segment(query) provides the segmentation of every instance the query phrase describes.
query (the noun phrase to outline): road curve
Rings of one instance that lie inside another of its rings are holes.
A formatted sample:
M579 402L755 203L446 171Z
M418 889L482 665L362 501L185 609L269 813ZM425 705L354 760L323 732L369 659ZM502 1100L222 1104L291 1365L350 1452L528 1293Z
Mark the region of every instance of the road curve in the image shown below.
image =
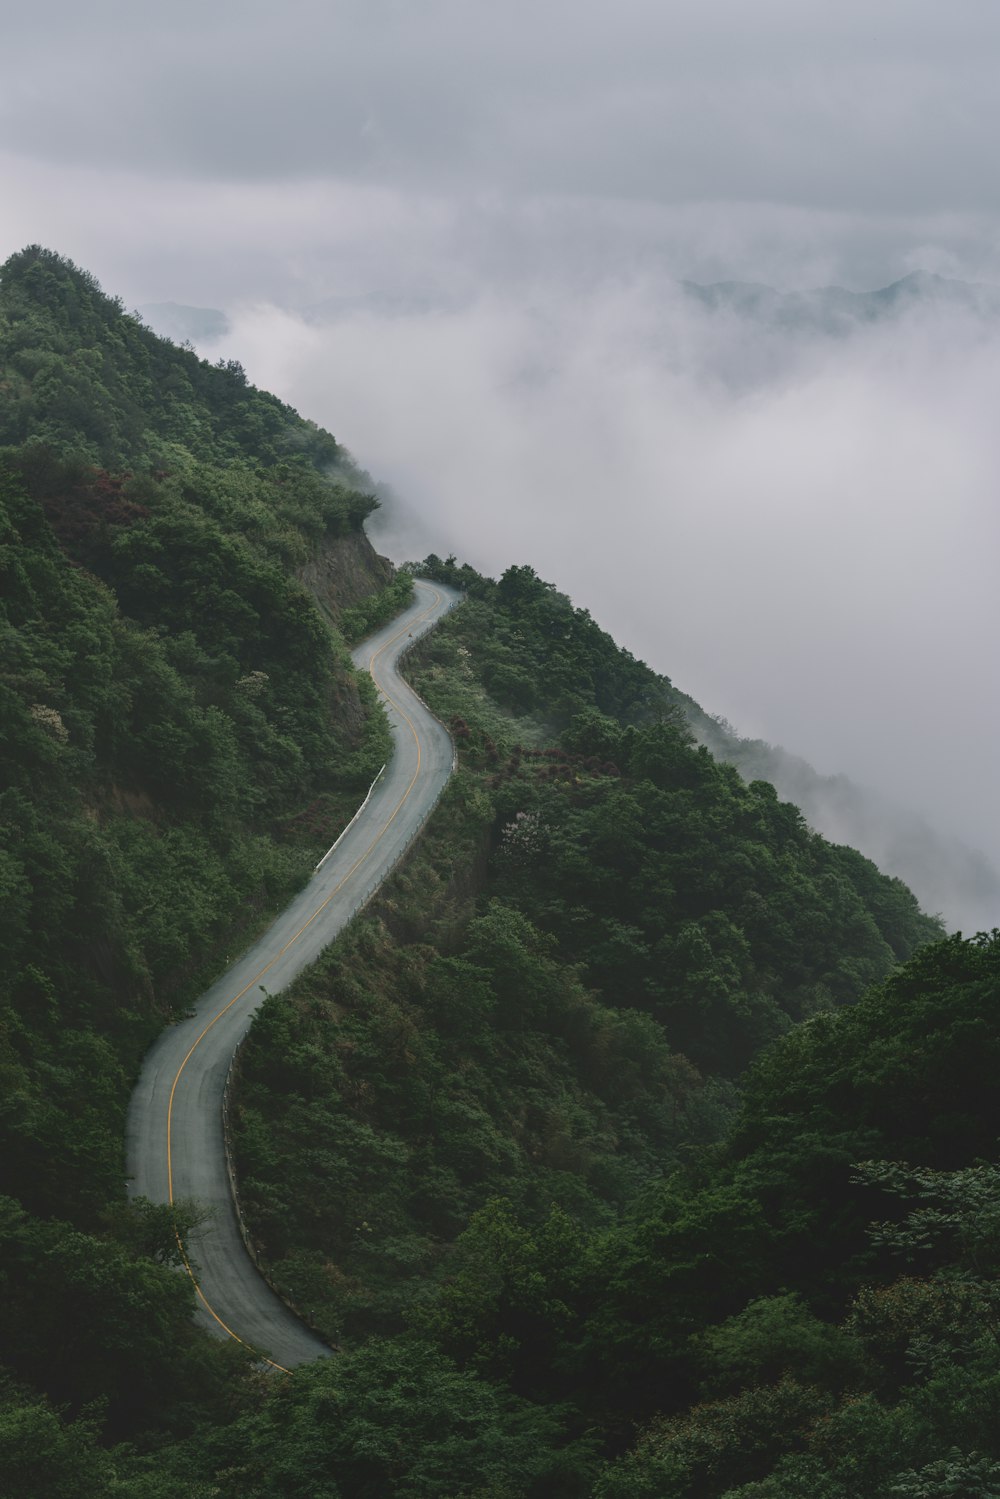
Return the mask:
M230 1061L265 993L280 993L336 937L394 865L440 795L453 767L453 748L449 735L396 672L403 651L459 601L457 591L418 579L413 605L352 652L356 667L370 671L387 709L394 745L393 757L364 807L300 893L260 939L200 998L190 1016L165 1030L147 1054L129 1106L126 1145L129 1192L163 1204L187 1197L211 1209L210 1221L194 1247L197 1264L189 1267L198 1292L198 1319L216 1335L234 1337L283 1370L332 1352L266 1285L243 1246L229 1185L222 1134L222 1099Z

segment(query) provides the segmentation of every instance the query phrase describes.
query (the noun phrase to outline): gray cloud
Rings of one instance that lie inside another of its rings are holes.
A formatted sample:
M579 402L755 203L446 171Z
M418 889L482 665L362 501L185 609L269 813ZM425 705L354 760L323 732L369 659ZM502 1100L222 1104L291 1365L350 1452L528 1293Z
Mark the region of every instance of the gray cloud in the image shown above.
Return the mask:
M427 223L436 223L437 260L473 292L484 280L552 265L601 276L665 263L675 275L710 279L734 275L802 285L838 280L861 286L887 281L918 263L976 278L1000 277L1000 208L992 145L1000 130L1000 96L994 86L1000 12L984 0L962 0L946 10L931 0L846 1L835 8L785 0L671 0L517 0L498 8L451 0L265 4L252 0L142 7L113 0L81 6L54 0L8 18L0 62L0 123L7 231L13 248L36 225L61 227L60 245L80 240L96 270L142 300L177 300L220 299L214 285L226 274L228 294L306 301L403 282L407 293L433 263ZM347 254L350 228L367 214L369 256Z
M993 578L1000 532L995 500L1000 474L993 407L1000 371L998 331L962 310L922 307L844 338L780 336L733 316L708 317L663 281L604 284L582 300L553 283L535 285L532 297L495 291L457 307L414 311L346 306L324 327L265 306L241 312L231 338L254 377L275 386L309 413L335 412L359 455L406 497L417 519L397 516L385 539L398 553L448 548L494 574L512 562L529 561L598 617L620 640L742 731L793 747L826 773L842 771L911 806L1000 861L1000 822L992 789L1000 707L988 684L1000 614Z
M1000 121L994 66L1000 23L995 6L970 0L945 10L927 0L882 0L877 12L855 0L831 8L773 1L662 4L662 0L548 0L487 8L453 0L325 6L298 0L282 6L218 0L211 6L48 5L8 27L0 70L3 134L8 146L34 158L140 168L146 173L260 181L342 175L411 189L418 184L454 191L491 184L512 193L566 194L664 202L737 200L867 212L926 213L996 210L998 187L990 156Z

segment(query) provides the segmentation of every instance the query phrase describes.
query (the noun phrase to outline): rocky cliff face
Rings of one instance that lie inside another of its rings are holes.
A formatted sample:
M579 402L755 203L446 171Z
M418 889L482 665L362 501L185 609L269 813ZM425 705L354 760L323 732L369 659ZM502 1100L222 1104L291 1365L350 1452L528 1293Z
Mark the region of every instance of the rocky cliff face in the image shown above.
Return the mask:
M327 613L336 621L343 610L353 606L391 582L395 571L392 562L376 553L367 535L361 530L338 537L331 537L324 541L316 556L298 570L297 577Z

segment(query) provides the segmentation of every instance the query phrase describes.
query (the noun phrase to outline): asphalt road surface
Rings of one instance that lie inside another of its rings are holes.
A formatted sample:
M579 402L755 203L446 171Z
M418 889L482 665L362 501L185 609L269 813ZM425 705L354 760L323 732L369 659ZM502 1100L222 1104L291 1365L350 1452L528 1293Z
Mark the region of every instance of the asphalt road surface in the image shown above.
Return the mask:
M231 1194L223 1142L222 1107L225 1082L232 1057L266 991L277 994L318 957L390 872L436 802L453 768L453 747L448 734L396 672L402 653L460 599L456 590L418 580L412 606L352 652L356 666L371 673L385 703L394 741L394 755L365 805L304 888L267 931L199 1000L190 1016L167 1029L147 1054L130 1104L127 1129L129 1192L163 1204L187 1197L210 1209L209 1221L192 1246L190 1270L198 1291L198 1319L218 1336L232 1336L283 1369L332 1353L266 1285L244 1247Z

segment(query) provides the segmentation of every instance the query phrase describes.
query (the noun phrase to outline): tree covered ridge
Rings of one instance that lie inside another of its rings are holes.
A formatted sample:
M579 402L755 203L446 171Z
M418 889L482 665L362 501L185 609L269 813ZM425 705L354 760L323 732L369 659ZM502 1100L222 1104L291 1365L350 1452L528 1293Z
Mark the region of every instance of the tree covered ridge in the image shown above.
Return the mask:
M243 938L293 892L351 813L387 752L388 733L368 683L354 674L337 629L323 619L296 576L310 558L350 536L352 559L364 551L356 534L374 503L339 444L231 370L215 369L149 333L72 264L36 248L11 258L0 273L0 1154L3 1396L12 1473L21 1434L47 1432L54 1450L84 1451L96 1431L146 1444L197 1426L190 1399L217 1413L241 1383L228 1353L206 1346L190 1325L191 1291L169 1268L177 1248L171 1215L124 1203L124 1112L138 1062L160 1027L201 990ZM30 1391L72 1416L92 1405L93 1414L64 1441L55 1416ZM32 1436L24 1452L26 1493L43 1488Z
M0 269L0 445L38 441L72 449L96 464L117 470L139 464L146 468L173 467L184 454L222 465L234 459L270 465L283 462L324 472L338 470L355 485L366 480L333 437L273 396L250 386L240 365L232 360L214 366L147 329L136 315L127 314L120 299L105 295L94 277L56 253L36 245L12 255Z
M881 874L870 861L809 831L796 807L779 801L768 782L747 783L693 742L673 684L618 648L590 617L525 568L513 568L497 584L468 577L470 601L423 649L421 683L445 711L471 724L460 731L466 757L489 773L501 832L496 887L559 938L564 955L584 964L589 981L664 1019L673 1044L713 1071L738 1072L766 1040L817 1010L851 1001L918 945L941 936L940 923L923 915L903 882ZM528 736L558 738L541 760L482 710L483 693L512 710L511 685L521 674L541 684L521 726ZM705 1046L714 1006L719 1029L733 1028L731 1044ZM591 700L583 705L566 684L580 684Z
M443 563L439 574L467 586L468 601L410 656L419 690L453 726L463 766L424 845L379 905L286 999L268 1003L246 1049L239 1097L239 1164L255 1232L279 1279L327 1335L417 1362L433 1354L556 1419L542 1487L512 1483L512 1492L723 1494L774 1472L777 1493L883 1494L889 1482L991 1472L993 1444L982 1423L967 1464L947 1456L962 1427L954 1408L928 1426L879 1371L898 1354L854 1325L909 1295L895 1263L865 1228L872 1211L855 1163L899 1152L926 1159L932 1133L954 1136L953 1166L990 1135L956 1118L964 1053L945 1021L954 996L975 964L996 965L991 941L945 943L904 886L849 849L829 846L763 783L748 784L690 741L668 682L622 654L604 631L525 567L495 582ZM813 1089L771 1118L781 1088L794 1089L809 1056ZM897 1048L898 1012L927 1001ZM982 1012L996 996L974 983L967 999ZM896 1451L882 1451L888 1432L902 1432ZM860 1401L872 1430L852 1425ZM738 1108L730 1077L748 1091Z
M331 460L350 463L334 441L273 399L245 386L234 405L232 371L213 369L144 329L72 264L35 247L9 259L0 275L0 355L7 378L0 419L19 444L0 447L4 516L4 692L9 794L21 793L49 816L74 802L83 841L114 828L117 845L100 867L124 856L137 878L123 882L142 908L157 910L146 931L155 949L160 906L139 894L157 861L175 847L201 938L184 923L137 972L164 978L189 965L209 930L220 934L237 895L222 872L247 860L248 889L261 885L263 857L286 889L289 857L273 841L307 809L320 839L318 802L329 802L325 821L336 819L382 755L384 730L368 717L353 672L294 573L318 548L359 527L375 502L326 472ZM134 409L103 445L93 443L87 423L123 411ZM90 386L74 401L63 380L69 370L89 371ZM8 847L26 848L23 807ZM183 398L168 377L171 371L190 374ZM43 895L57 880L35 880ZM95 904L101 880L89 883ZM214 880L219 898L205 898Z

